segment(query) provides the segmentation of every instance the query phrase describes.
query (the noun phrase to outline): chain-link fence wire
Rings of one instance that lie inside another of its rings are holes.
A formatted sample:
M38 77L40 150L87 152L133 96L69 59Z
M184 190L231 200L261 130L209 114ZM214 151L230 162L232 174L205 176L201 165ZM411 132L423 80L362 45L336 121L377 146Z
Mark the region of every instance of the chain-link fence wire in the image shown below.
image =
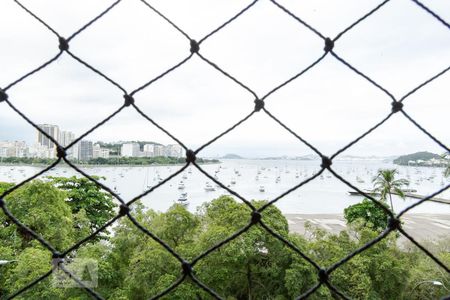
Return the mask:
M324 42L323 52L318 54L318 58L305 68L261 97L241 81L201 54L200 47L202 43L252 8L259 0L253 1L231 18L199 40L195 40L157 9L144 0L139 1L151 12L161 17L161 22L167 22L185 38L190 52L185 58L159 75L133 90L129 91L93 66L89 64L70 50L70 42L116 6L122 0L117 0L97 16L68 37L63 37L47 23L17 0L12 0L37 22L55 35L58 41L58 53L46 62L0 89L0 101L7 105L27 122L56 145L58 159L40 172L5 191L0 197L0 205L6 216L22 230L27 232L53 254L53 269L8 296L9 300L20 295L48 277L58 268L74 280L91 296L96 299L104 299L101 295L86 285L62 265L67 255L95 237L122 217L127 217L137 228L157 242L180 262L181 276L167 288L152 299L157 299L171 292L188 277L211 296L217 299L223 299L214 290L203 283L195 276L195 265L208 255L246 232L253 226L258 225L299 255L317 270L318 282L298 298L303 300L325 285L332 293L346 299L350 299L330 283L330 275L339 267L357 255L375 245L394 231L400 233L420 249L440 267L450 274L450 269L434 255L411 236L403 230L400 217L410 210L448 189L450 185L446 185L437 191L407 207L397 214L386 208L382 203L352 184L333 170L332 165L334 158L357 143L398 113L403 116L447 152L450 152L449 148L418 123L404 109L404 100L420 89L448 71L450 66L445 67L442 71L422 83L399 99L395 98L390 92L351 64L334 50L336 42L345 34L384 6L389 0L384 0L333 38L327 37L288 9L274 0L270 1L276 9L283 11L287 18L292 18L312 32ZM267 98L277 91L300 77L321 62L325 57L330 55L380 90L392 100L389 114L372 127L330 156L325 156L322 152L291 129L269 111L264 105ZM270 228L261 218L265 209L285 196L318 177L326 169L343 183L372 201L389 216L388 227L377 237L332 265L327 267L321 266L292 243ZM255 113L264 113L293 136L321 157L320 171L299 183L258 209L252 203L205 171L196 161L196 156L204 149L251 118ZM172 249L168 244L138 222L130 212L130 206L139 199L151 193L185 170L189 165L193 165L203 174L222 188L245 203L252 211L247 225L190 261L186 260ZM135 109L138 113L184 148L186 152L186 164L161 182L126 202L120 195L79 168L66 157L67 150L125 109ZM255 105L253 110L235 124L195 150L191 150L180 140L142 111L135 102L133 96L183 65L195 55L242 88L253 95ZM124 102L120 107L106 118L84 133L64 148L58 142L12 104L15 100L8 97L8 90L55 62L61 55L68 55L81 64L106 80L123 92ZM4 200L6 196L59 164L62 160L83 176L87 178L112 195L120 202L120 208L117 215L91 234L62 252L58 251L40 235L29 228L12 214ZM438 22L450 30L450 24L418 0L411 0Z

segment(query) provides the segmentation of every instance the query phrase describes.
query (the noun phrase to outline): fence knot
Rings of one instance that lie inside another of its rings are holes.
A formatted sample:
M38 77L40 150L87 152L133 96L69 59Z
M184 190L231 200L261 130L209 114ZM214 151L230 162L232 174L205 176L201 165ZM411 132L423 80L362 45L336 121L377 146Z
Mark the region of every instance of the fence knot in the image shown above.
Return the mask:
M130 210L128 206L124 204L121 204L120 207L119 211L119 215L122 217L128 214Z
M253 211L251 214L251 224L255 225L255 224L259 223L262 217L260 212L258 211Z
M190 275L192 271L192 267L190 263L184 260L183 259L182 265L183 273L186 275Z
M4 90L0 88L0 102L4 101L8 99L8 96Z
M328 277L328 272L324 269L320 269L318 273L318 276L320 283L325 283L328 281L329 275Z
M134 98L131 96L127 94L123 96L125 100L125 101L124 105L127 107L133 104L134 104Z
M390 217L388 221L388 227L391 231L399 229L401 226L401 221L398 219L394 217Z
M64 263L64 257L60 252L56 251L55 250L52 254L52 258L51 262L52 262L53 269L57 269L61 263Z
M66 152L64 148L60 146L57 146L56 150L57 152L57 157L61 159L64 159L66 156Z
M334 47L334 41L327 37L325 40L325 44L324 51L327 52L331 52Z
M394 101L390 104L392 104L392 112L395 113L399 112L403 107L403 103L398 101Z
M65 38L61 37L59 37L59 49L62 51L67 51L69 49L69 45L67 40Z
M263 100L257 99L255 101L254 99L255 106L254 111L258 112L259 111L264 108L264 104L265 104Z
M200 50L198 42L195 40L191 39L190 42L190 52L192 53L196 53Z
M322 160L321 167L325 169L326 168L328 169L332 164L332 160L326 156L322 156Z
M196 159L196 156L194 151L190 149L189 148L186 152L186 162L189 163L194 163Z

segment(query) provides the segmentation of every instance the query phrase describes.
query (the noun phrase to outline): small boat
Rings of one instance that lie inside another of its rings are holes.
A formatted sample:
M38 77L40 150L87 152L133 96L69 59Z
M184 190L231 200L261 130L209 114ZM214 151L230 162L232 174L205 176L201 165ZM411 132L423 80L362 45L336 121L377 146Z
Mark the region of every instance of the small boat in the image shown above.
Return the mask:
M120 192L118 192L117 186L114 186L113 190L116 195L120 195Z
M260 186L259 189L260 192L265 192L265 190L264 186Z
M184 204L184 205L187 204L188 198L187 199L187 194L188 193L184 192L182 193L181 193L178 199L178 202Z
M180 190L184 190L185 188L185 186L183 182L181 181L178 185L178 189Z
M205 191L215 191L215 188L208 182L207 182L205 187Z
M231 184L232 185L236 184L236 180L235 179L231 179L230 185Z
M402 192L407 193L414 193L418 191L415 189L402 189L401 188Z

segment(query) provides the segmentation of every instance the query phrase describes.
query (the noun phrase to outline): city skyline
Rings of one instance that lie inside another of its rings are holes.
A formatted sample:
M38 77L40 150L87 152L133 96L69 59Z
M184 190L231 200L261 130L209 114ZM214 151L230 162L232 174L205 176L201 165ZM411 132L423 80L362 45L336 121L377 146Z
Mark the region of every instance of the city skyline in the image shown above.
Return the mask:
M87 161L97 158L124 157L144 157L169 156L178 158L183 156L183 150L181 146L177 144L171 144L165 145L153 142L149 142L141 146L139 143L132 141L126 141L118 143L121 147L117 153L112 154L113 150L102 147L103 141L94 141L82 139L66 150L67 157L82 161ZM57 156L56 145L52 140L43 133L44 132L56 141L60 146L65 147L70 145L77 139L73 132L60 129L59 125L49 124L37 124L40 130L35 130L35 141L29 145L24 141L10 140L0 140L0 157L20 157L43 158L54 158Z

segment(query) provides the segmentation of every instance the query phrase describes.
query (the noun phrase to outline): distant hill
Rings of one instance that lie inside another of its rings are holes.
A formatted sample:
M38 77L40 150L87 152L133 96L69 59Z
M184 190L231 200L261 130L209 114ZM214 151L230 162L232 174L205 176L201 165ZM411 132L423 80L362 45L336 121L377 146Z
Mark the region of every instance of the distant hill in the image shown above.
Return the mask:
M242 159L244 158L236 154L227 154L221 157L223 159Z
M307 155L297 156L293 159L296 160L317 160L321 158L316 154L309 154Z
M441 163L445 163L445 159L443 159L440 155L433 153L424 151L422 152L418 152L406 155L403 155L393 160L394 165L395 164L402 165L428 165L432 164L432 162L437 165Z

